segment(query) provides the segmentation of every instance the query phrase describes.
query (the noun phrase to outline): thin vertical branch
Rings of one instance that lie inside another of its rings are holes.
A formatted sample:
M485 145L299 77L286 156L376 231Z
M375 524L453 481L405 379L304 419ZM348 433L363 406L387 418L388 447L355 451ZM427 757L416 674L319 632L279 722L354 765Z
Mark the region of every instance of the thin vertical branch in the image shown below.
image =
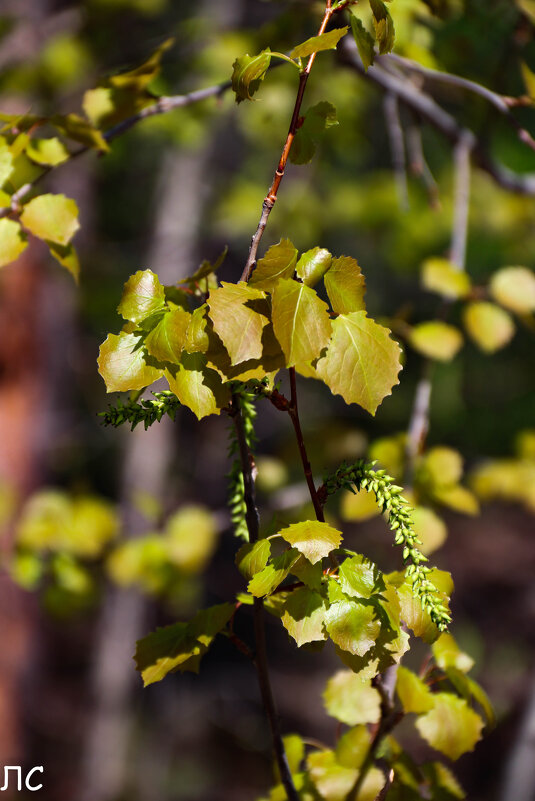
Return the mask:
M255 660L260 690L271 733L273 751L288 801L299 801L299 797L294 785L288 763L280 730L278 716L273 696L268 669L263 602L261 598L255 598L253 610L256 653ZM232 401L232 414L237 436L244 483L244 494L246 506L246 520L251 543L257 542L259 535L259 517L256 505L255 480L256 470L253 457L247 443L243 415L238 396L234 395Z
M435 209L439 209L441 204L439 197L438 186L425 157L422 140L422 132L420 123L416 118L413 122L409 123L406 135L406 139L409 162L409 168L412 174L421 180L427 192L431 208Z
M407 461L407 466L405 480L410 485L413 481L416 461L423 451L428 431L432 386L431 376L432 364L430 360L424 360L422 367L422 373L417 385L407 433L406 453Z
M384 97L383 104L384 115L389 139L399 204L402 211L407 211L409 208L409 200L407 179L404 134L399 111L399 101L397 95L393 92L387 92Z
M308 79L317 54L312 52L306 66L300 76L299 85L288 133L271 186L263 202L261 216L256 230L252 239L247 261L240 280L248 281L256 263L257 251L271 212L275 204L279 187L285 172L287 162L295 136L301 122L300 113L303 99ZM323 18L317 35L322 35L334 12L330 5L332 1L328 0Z
M454 198L454 213L452 237L450 252L450 259L460 272L465 269L469 213L471 166L471 155L473 147L473 137L462 135L455 147L454 152L455 181Z
M291 392L291 397L288 411L293 424L303 467L305 477L318 522L325 522L323 510L315 485L300 423L298 407L296 379L296 372L294 367L289 369Z

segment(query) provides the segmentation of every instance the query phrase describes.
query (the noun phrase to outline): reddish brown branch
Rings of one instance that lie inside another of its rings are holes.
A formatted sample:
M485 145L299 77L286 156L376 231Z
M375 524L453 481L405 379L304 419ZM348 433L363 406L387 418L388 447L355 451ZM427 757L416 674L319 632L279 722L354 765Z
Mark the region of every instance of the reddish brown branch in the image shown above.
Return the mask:
M316 489L301 427L298 408L296 380L296 372L294 367L290 367L289 371L291 391L291 397L288 411L293 424L306 481L314 508L317 520L321 522L325 521L322 505Z

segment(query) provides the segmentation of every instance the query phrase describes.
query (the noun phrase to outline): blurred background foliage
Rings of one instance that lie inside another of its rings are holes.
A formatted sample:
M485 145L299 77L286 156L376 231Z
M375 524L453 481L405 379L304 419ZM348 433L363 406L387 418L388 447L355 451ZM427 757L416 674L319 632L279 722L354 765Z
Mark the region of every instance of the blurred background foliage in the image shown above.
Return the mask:
M103 428L97 415L109 403L95 365L99 342L116 326L116 306L128 275L148 266L170 284L229 247L221 278L237 280L283 140L295 98L295 71L284 66L270 72L255 103L235 105L232 93L146 120L115 141L106 155L87 154L54 170L43 185L77 200L82 228L75 240L82 264L78 289L37 241L0 274L0 422L3 444L0 460L0 519L4 528L0 623L5 657L0 662L0 764L44 764L43 798L91 800L250 799L269 786L271 767L264 758L268 740L252 668L225 640L208 656L199 677L183 676L143 691L131 660L135 639L153 627L192 615L199 603L224 601L241 586L225 503L227 463L225 420L211 418L200 426L187 409L146 432L140 426L132 433ZM498 799L533 688L535 613L535 401L533 313L496 291L493 296L510 316L499 346L471 335L464 301L453 304L449 322L466 331L457 354L434 361L429 447L416 465L411 492L424 551L455 577L454 634L479 665L478 677L496 703L499 725L492 735L460 763L461 779L473 801ZM314 33L316 2L293 0L171 0L3 0L0 20L0 107L3 113L48 115L82 110L107 128L106 89L117 90L130 113L133 101L113 77L140 65L171 36L175 43L162 53L163 70L142 90L172 96L228 80L235 57L269 46L283 52ZM449 257L453 207L452 147L427 124L420 130L432 183L408 171L408 205L400 203L380 91L327 53L311 77L304 110L325 98L336 106L339 124L327 130L310 166L290 166L270 222L265 247L288 235L301 251L317 244L357 258L366 277L368 309L402 337L411 327L436 317L441 305L424 264ZM502 96L532 96L535 67L535 3L529 0L393 0L398 55L481 82ZM315 473L369 453L399 479L405 472L406 432L425 347L406 348L401 384L373 418L303 379L302 414ZM535 198L510 194L477 169L473 170L466 268L474 288L487 287L496 272L511 264L533 269L535 254ZM269 652L285 731L299 730L331 743L335 731L321 704L321 692L334 663L329 654L299 655L283 633L273 629ZM302 515L308 500L294 443L284 420L269 406L258 417L259 485L263 525L271 530ZM433 84L433 97L484 143L493 157L521 174L535 171L535 155L484 99L444 84ZM346 495L326 510L354 539L355 546L387 569L399 567L370 496ZM523 126L535 133L535 115L529 103L513 111ZM11 180L15 189L38 173L28 158ZM418 126L409 111L401 110L405 131Z

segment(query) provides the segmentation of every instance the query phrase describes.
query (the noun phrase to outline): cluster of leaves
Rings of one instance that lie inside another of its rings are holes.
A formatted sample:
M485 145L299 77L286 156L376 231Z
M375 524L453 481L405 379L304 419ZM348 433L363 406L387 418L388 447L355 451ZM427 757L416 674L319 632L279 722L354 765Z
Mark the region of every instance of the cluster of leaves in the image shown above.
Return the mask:
M16 260L27 247L29 233L47 245L51 255L78 280L80 269L79 261L72 240L79 227L77 206L75 201L60 194L42 193L28 199L29 190L48 172L88 149L102 154L109 151L109 141L114 135L113 127L156 101L148 86L159 73L162 57L173 41L168 39L141 65L133 70L109 77L97 87L85 92L83 102L84 116L74 113L47 117L34 114L0 114L0 267Z
M421 279L423 288L439 295L447 302L463 301L462 318L467 334L480 349L487 353L493 353L506 346L515 335L515 324L512 314L516 315L522 323L532 321L535 310L535 273L525 266L509 266L496 270L487 287L474 287L467 273L458 269L455 265L444 259L432 258L423 263ZM403 332L409 344L419 353L431 359L446 362L454 358L463 346L463 336L456 326L439 319L419 323L413 327L405 326Z
M201 506L186 505L168 517L161 531L156 520L160 515L148 498L137 498L140 513L147 518L147 527L152 525L154 530L134 539L121 540L119 516L115 507L107 501L96 496L73 496L56 489L46 489L34 494L23 509L16 531L16 551L9 565L11 576L27 590L44 589L44 603L51 611L63 614L86 608L98 597L99 581L95 566L103 560L107 574L120 587L135 586L150 594L176 595L187 582L204 570L217 545L218 529L214 516ZM191 530L195 530L195 538L191 537Z
M309 744L296 734L287 735L284 740L295 785L304 800L342 801L350 797L360 801L375 801L387 781L383 769L371 764L371 757L380 759L381 766L393 771L393 780L386 796L390 801L401 799L441 798L445 801L465 798L465 793L451 771L443 763L435 761L418 764L409 756L395 737L389 733L374 754L374 732L382 717L383 698L373 682L362 678L349 670L341 670L328 680L323 696L325 709L339 724L338 738L334 748ZM489 728L495 724L492 709L483 689L468 675L474 661L461 650L450 634L442 634L432 646L432 658L418 675L402 665L397 668L396 702L390 713L390 720L399 722L403 718L413 721L420 736L436 751L452 760L473 749L480 738L485 722ZM286 797L284 789L279 783L263 801L283 801ZM357 785L362 770L366 777ZM350 795L358 785L358 794Z
M99 367L109 392L139 390L164 376L167 380L170 390L200 418L228 407L232 382L268 379L272 384L278 371L285 367L294 367L302 375L322 380L333 393L342 395L347 404L357 403L372 414L397 381L400 349L388 330L367 316L364 306L364 277L356 260L345 256L335 258L325 249L316 247L300 255L289 239L283 239L260 259L249 283L217 285L214 268L207 263L178 287L163 287L152 270L139 271L127 281L118 311L128 322L119 335L110 335L101 347ZM330 307L314 288L322 280ZM191 310L189 302L205 301Z
M475 469L470 477L472 487L477 496L483 501L500 500L520 503L531 512L535 512L535 430L529 429L519 433L517 439L515 456L511 458L489 460Z

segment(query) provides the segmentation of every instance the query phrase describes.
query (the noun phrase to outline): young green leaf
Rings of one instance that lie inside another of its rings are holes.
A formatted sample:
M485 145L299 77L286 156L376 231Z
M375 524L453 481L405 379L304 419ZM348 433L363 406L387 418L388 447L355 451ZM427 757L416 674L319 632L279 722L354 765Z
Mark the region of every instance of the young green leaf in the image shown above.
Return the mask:
M444 633L432 644L432 650L433 656L438 666L443 670L453 667L465 673L470 671L474 665L474 660L467 654L460 649L452 634Z
M46 166L56 166L68 160L70 156L69 152L61 141L56 137L45 139L31 139L26 149L26 153L31 160L38 164Z
M365 278L356 260L350 257L343 256L333 260L329 269L325 275L324 280L326 290L333 310L338 314L348 314L365 309L364 297L365 291Z
M384 398L391 393L393 386L398 383L398 374L401 368L399 345L390 338L390 331L366 316L364 310L346 315L341 315L332 322L333 335L325 356L318 361L317 370L318 375L329 387L334 394L340 394L348 404L357 403L373 415Z
M364 67L365 71L374 63L375 53L375 41L358 17L351 15L350 20L352 32L357 46L358 51Z
M374 645L381 628L380 620L376 616L376 611L374 606L370 604L364 604L351 600L339 601L332 604L327 611L325 624L328 633L333 642L345 651L361 657L367 654Z
M77 252L72 244L65 245L61 245L51 242L47 242L50 253L53 257L57 261L70 272L76 282L78 282L80 271L80 266Z
M331 49L336 49L337 45L340 40L348 31L348 25L310 38L293 49L290 54L291 58L305 58L309 56L313 53Z
M331 335L331 324L328 314L328 307L311 288L291 279L283 279L278 282L272 294L272 318L275 335L285 355L287 367L318 358L328 343Z
M242 282L235 284L223 282L222 287L211 292L208 301L209 315L213 323L215 333L220 337L231 358L231 364L235 365L250 359L259 359L262 354L262 335L263 329L269 322L268 318L253 308L254 301L265 299L265 293Z
M259 290L272 291L279 279L292 278L295 268L298 252L297 250L289 239L281 239L279 243L270 247L263 258L259 260L249 282L249 285Z
M268 595L276 589L289 574L293 565L299 558L299 554L295 549L290 549L277 557L262 570L254 575L247 587L249 593L257 597L262 597Z
M463 342L463 338L458 329L444 322L437 320L423 323L416 325L412 330L410 334L409 341L413 348L423 355L431 359L446 362L450 361L455 357L462 346Z
M252 100L253 96L258 90L270 65L271 59L271 50L268 48L259 54L251 57L247 54L235 60L233 65L232 82L232 89L235 93L237 103L247 100Z
M382 0L369 0L372 11L376 37L379 47L379 54L389 53L394 47L395 33L394 24L390 14L386 6Z
M328 639L323 628L326 608L324 600L320 594L305 587L293 591L289 594L284 607L284 612L281 619L284 626L296 642L299 647L306 643Z
M72 113L65 115L54 115L49 121L61 134L85 146L105 153L109 151L109 146L102 133L87 120L76 114Z
M490 285L490 292L496 301L510 310L519 314L528 314L535 311L535 273L526 267L518 266L512 266L501 269L493 275Z
M302 254L296 266L296 274L306 286L313 287L320 280L331 265L332 257L329 251L323 248L316 247Z
M99 371L106 384L107 392L125 391L142 389L151 384L163 375L163 370L150 366L146 363L144 353L139 336L133 333L122 332L118 335L110 334L101 346L98 361Z
M471 287L471 282L467 273L459 269L446 259L433 258L425 261L422 267L421 281L424 288L432 292L439 294L448 299L454 300L466 297L470 291Z
M338 548L342 539L342 533L324 522L314 520L295 523L283 529L278 532L284 540L294 547L313 564L317 563L334 549Z
M189 408L199 420L211 414L220 414L221 409L230 402L230 393L228 388L224 386L218 373L206 366L206 358L203 354L183 352L179 364L165 370L165 375L168 381L170 389L175 393L181 403Z
M0 187L4 185L4 184L12 174L14 167L14 156L10 147L4 137L0 137Z
M345 594L353 597L368 598L385 590L385 585L381 573L375 564L361 555L358 555L344 560L339 569L340 586Z
M24 207L20 218L23 225L30 230L33 234L41 239L61 245L67 245L79 228L78 215L78 209L75 201L62 195L44 194L36 197L29 201Z
M165 309L165 291L156 274L149 269L138 271L130 277L125 284L121 300L117 309L118 313L126 320L138 323L155 312Z
M177 308L167 311L145 338L144 343L147 352L157 360L176 364L180 361L181 355L186 343L187 332L192 315L184 309Z
M480 740L484 721L468 705L465 700L448 693L438 693L433 696L434 704L433 709L417 719L416 726L421 736L434 748L454 760L458 759L462 754L473 750L476 744Z
M309 163L315 154L316 148L320 141L326 129L338 125L336 109L332 104L326 101L321 101L306 111L303 122L296 133L290 153L290 161L295 164L300 165Z
M261 539L254 543L246 543L238 550L235 560L237 566L241 574L249 580L255 575L265 568L271 553L271 545L269 540L265 539Z
M349 768L359 769L364 761L368 753L370 744L370 735L365 725L360 724L353 727L344 733L339 739L336 745L336 760L341 766Z
M20 225L17 221L4 218L0 219L0 267L15 261L27 246L27 240L24 233Z
M492 353L506 346L513 337L515 332L515 327L512 317L507 311L492 303L484 301L479 301L467 305L463 314L464 325L470 337L482 350L488 353Z
M434 705L433 695L425 683L414 673L410 670L400 665L397 670L396 691L400 700L405 713L413 713L420 714L425 713L432 709Z
M360 676L349 670L343 670L337 672L327 683L323 696L325 706L327 713L341 722L351 726L370 723L375 725L380 719L380 711L381 699L378 691L371 686L371 681L363 681Z

